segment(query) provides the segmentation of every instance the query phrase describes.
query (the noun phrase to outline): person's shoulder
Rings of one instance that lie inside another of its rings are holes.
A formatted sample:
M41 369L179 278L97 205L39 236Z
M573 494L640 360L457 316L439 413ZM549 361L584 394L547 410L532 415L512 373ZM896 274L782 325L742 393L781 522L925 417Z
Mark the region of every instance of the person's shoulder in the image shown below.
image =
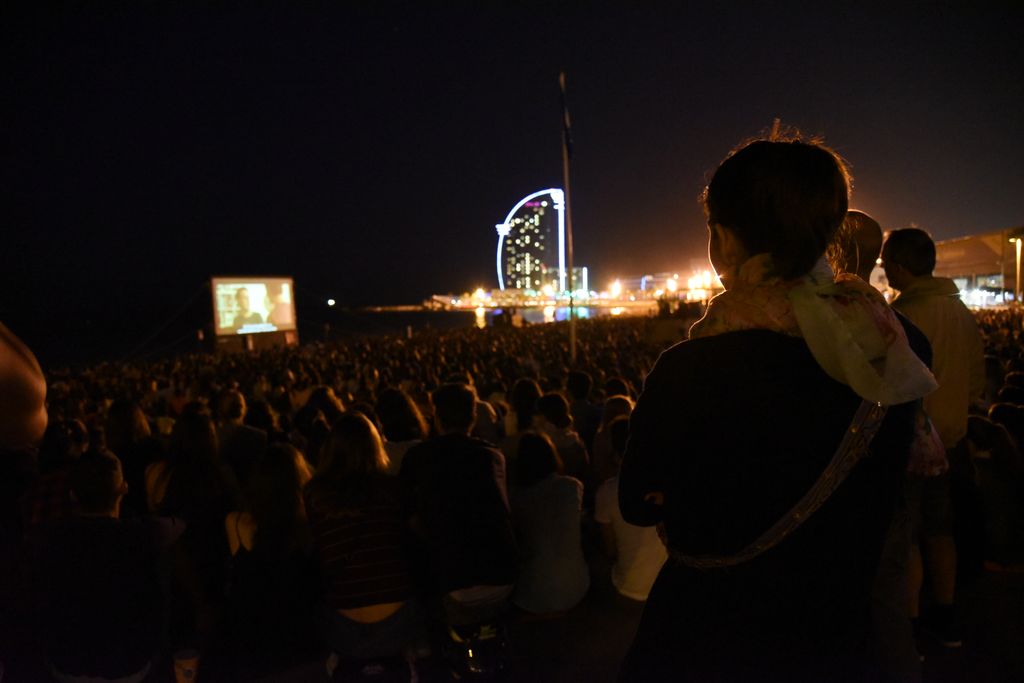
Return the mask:
M249 439L255 441L257 440L262 441L267 441L267 434L265 430L254 427L250 425L243 424L239 426L238 434L244 434Z
M595 496L595 518L597 522L608 523L611 521L613 510L617 508L618 504L618 477L614 477L602 483L597 489Z
M682 341L663 351L655 366L655 371L666 372L678 371L719 373L732 367L734 361L741 359L750 362L762 358L773 358L785 353L806 351L806 343L800 338L765 329L751 329L725 332L721 334Z
M583 485L581 481L575 477L564 475L556 475L554 478L554 486L558 489L567 493L571 492L582 497Z

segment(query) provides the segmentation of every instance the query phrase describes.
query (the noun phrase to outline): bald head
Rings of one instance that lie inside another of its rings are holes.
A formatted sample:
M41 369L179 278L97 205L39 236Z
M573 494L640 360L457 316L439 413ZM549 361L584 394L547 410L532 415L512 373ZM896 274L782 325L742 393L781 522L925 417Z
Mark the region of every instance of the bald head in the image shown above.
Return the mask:
M860 211L850 210L826 252L829 262L836 273L851 273L868 282L881 251L883 235L880 225L868 215Z

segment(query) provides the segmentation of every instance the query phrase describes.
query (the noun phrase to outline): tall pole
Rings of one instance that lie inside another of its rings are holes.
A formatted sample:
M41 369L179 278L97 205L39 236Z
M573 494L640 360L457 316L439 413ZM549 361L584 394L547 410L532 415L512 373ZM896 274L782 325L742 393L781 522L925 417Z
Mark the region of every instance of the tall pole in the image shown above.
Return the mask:
M1022 245L1022 241L1020 237L1015 238L1016 258L1016 276L1015 297L1014 301L1016 305L1020 305L1021 291L1021 267Z
M566 225L566 258L568 273L569 299L569 344L570 362L574 365L576 361L576 322L574 308L574 294L575 290L574 271L572 219L570 186L571 136L571 124L566 97L566 86L565 73L560 71L559 80L563 113L563 139L562 150L563 172L563 184Z

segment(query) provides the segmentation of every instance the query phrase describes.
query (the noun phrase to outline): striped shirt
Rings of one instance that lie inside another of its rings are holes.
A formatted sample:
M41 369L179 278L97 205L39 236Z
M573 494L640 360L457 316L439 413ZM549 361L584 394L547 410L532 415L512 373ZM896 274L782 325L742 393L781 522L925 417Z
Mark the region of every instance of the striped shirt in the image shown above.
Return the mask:
M336 493L309 500L308 511L312 530L319 553L321 571L326 588L326 601L333 609L350 609L407 600L412 592L412 581L404 545L405 523L396 498L390 495L374 496L372 501L353 506L348 504Z

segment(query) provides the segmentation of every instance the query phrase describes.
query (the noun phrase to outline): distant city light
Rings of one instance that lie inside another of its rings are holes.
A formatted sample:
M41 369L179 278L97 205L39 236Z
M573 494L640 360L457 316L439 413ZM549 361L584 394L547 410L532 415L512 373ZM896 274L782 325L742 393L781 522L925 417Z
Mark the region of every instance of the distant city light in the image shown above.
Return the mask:
M622 285L620 280L616 279L609 287L609 292L612 297L619 297L622 293Z
M673 293L677 291L678 287L678 281L674 278L669 278L666 283L666 287L668 291Z
M336 305L336 300L332 298L328 298L326 304L330 307L332 307Z

